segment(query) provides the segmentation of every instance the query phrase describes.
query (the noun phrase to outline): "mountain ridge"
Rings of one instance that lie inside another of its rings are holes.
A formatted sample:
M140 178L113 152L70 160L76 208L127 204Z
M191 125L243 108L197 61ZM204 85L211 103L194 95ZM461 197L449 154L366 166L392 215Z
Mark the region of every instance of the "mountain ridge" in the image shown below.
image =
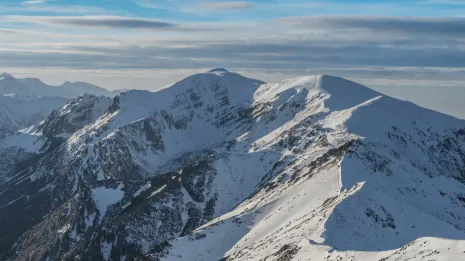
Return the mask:
M31 78L17 79L6 73L2 73L0 79L0 131L14 131L34 125L46 118L52 111L64 105L68 100L88 93L101 96L113 97L120 93L117 91L110 92L98 86L82 82L66 83L59 86L51 86L44 83L39 78Z
M458 257L465 238L465 200L465 121L386 96L354 82L328 75L299 77L276 83L265 83L222 70L215 69L211 72L194 75L158 92L130 91L120 94L112 100L89 95L75 99L54 113L38 126L6 139L0 152L7 177L0 184L0 216L6 215L0 224L0 259L27 260L31 255L40 260L206 260L398 260ZM11 216L22 216L18 221Z
M15 85L13 89L20 90L20 94L27 98L38 96L57 96L70 99L80 96L87 93L99 96L101 95L108 96L114 96L118 94L118 91L109 91L104 88L89 83L83 82L71 82L67 81L57 86L48 85L38 78L32 78L30 77L17 79L10 74L6 73L1 73L1 81L7 80L14 81ZM85 89L85 91L79 90L80 89ZM0 86L2 84L0 81Z

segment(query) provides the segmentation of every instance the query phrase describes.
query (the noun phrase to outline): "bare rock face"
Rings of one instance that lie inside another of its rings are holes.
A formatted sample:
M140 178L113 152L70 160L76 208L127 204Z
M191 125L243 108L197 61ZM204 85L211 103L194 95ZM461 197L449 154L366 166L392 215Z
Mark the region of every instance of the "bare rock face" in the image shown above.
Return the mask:
M382 95L368 88L340 78L322 75L290 79L277 84L265 84L222 69L215 69L206 73L194 75L158 92L128 91L111 99L87 95L77 98L51 114L45 121L23 133L4 135L0 153L6 157L0 163L0 209L0 260L83 260L311 260L406 260L414 256L422 260L434 256L446 259L457 254L454 249L463 245L465 231L465 122L460 120Z

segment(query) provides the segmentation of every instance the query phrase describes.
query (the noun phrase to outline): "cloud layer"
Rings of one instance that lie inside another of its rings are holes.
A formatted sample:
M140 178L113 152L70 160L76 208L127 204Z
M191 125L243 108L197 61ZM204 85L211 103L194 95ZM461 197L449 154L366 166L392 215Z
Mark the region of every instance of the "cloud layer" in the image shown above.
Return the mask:
M281 19L283 22L302 27L311 28L316 28L335 29L339 30L344 29L366 29L374 32L403 33L410 35L425 34L430 35L463 36L465 32L465 18L438 18L430 17L426 18L422 17L412 17L408 18L402 17L351 17L347 16L339 17L333 17L318 16L314 17L293 17Z
M91 29L110 28L117 31L102 33L98 30L89 35L82 36L90 39L96 35L104 36L114 42L110 48L95 40L77 44L71 39L54 39L52 35L43 36L47 41L40 44L37 37L35 44L24 45L21 40L30 36L17 36L18 45L11 36L12 32L19 33L11 29L3 29L0 33L9 34L12 44L0 44L0 51L3 61L9 64L21 66L34 66L45 62L49 66L68 66L72 68L95 67L99 69L166 68L180 67L189 68L209 67L220 64L231 67L267 69L279 68L304 69L320 66L357 67L368 66L419 67L465 67L465 18L416 18L382 17L294 17L246 25L221 23L214 24L185 22L177 23L160 20L112 16L4 16L5 21L58 26L73 29L86 28L87 35ZM131 29L150 30L157 34L145 34ZM78 61L73 57L77 52L80 57Z
M77 16L73 17L27 17L29 22L34 21L37 23L42 23L65 26L91 27L104 28L131 29L154 29L175 28L179 27L176 24L167 22L159 21L148 19L129 18L123 17L112 17L102 16L88 17Z

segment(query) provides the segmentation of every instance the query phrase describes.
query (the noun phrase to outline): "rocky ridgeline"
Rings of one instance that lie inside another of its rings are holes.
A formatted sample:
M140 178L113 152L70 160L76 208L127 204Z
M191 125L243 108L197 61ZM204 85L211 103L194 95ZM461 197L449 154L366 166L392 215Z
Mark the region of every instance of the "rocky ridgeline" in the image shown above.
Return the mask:
M303 260L312 255L318 260L395 260L401 255L423 257L416 242L429 237L446 238L455 243L425 239L429 255L453 256L455 252L437 250L449 244L460 244L465 237L465 122L460 120L387 97L358 84L332 76L301 77L276 84L265 84L222 69L216 69L203 74L194 75L158 92L128 91L112 99L87 95L75 99L53 113L42 123L20 134L9 134L3 137L0 186L0 260Z

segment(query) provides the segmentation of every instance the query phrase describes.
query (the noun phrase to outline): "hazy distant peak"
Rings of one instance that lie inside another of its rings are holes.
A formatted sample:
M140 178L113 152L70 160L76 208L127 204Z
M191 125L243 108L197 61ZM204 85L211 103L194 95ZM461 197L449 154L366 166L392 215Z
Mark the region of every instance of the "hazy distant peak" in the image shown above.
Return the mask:
M224 68L215 68L210 70L206 73L209 73L219 75L223 75L231 72Z
M10 74L6 73L2 73L0 76L0 78L15 78Z

